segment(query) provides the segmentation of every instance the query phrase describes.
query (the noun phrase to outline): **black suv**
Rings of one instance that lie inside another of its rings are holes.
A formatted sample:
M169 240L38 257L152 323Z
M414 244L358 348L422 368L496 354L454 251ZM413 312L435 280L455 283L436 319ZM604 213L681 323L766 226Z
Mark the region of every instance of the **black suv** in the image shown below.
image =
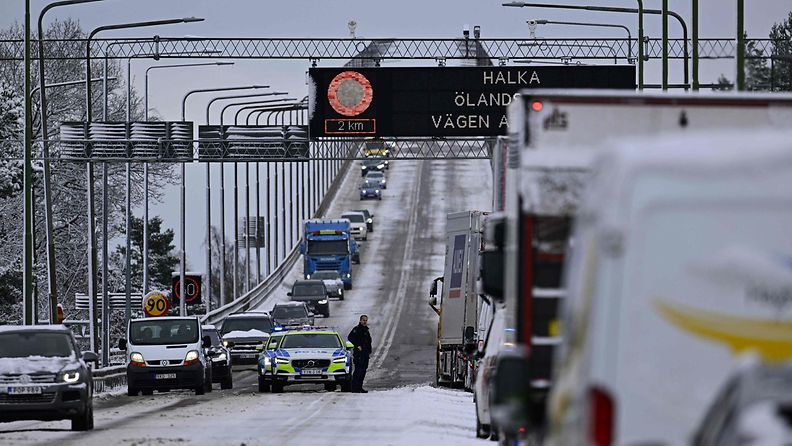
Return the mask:
M70 419L72 430L81 431L93 429L93 380L91 370L86 366L86 362L97 362L98 356L93 352L79 353L74 336L69 329L61 325L51 326L0 326L0 421L41 420L45 421Z
M322 280L299 280L294 283L291 291L287 293L291 300L305 302L309 308L315 313L322 313L325 317L329 317L330 313L329 308L329 302L326 288Z
M366 219L367 229L368 232L373 232L374 230L374 214L370 213L370 211L366 209L361 209L357 210L353 210L353 212L360 212L364 214Z
M211 342L211 347L205 349L207 354L211 361L212 374L212 383L221 383L221 389L233 389L233 379L231 361L231 356L230 352L223 344L217 329L214 325L202 325L202 331L204 336L208 336Z

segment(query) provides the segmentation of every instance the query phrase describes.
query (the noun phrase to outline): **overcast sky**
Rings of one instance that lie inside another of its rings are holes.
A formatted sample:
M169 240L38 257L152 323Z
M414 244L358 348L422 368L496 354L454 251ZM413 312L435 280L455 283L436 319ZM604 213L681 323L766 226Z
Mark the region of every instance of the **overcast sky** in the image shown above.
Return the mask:
M463 24L480 25L482 38L519 38L528 36L527 19L539 19L617 23L628 25L637 36L636 17L626 14L501 7L502 1L482 0L313 0L292 0L279 2L264 0L107 0L98 3L57 8L48 14L46 24L57 18L72 17L78 19L86 30L108 24L189 16L204 17L206 22L102 33L101 37L198 36L217 37L349 37L348 22L353 19L358 23L356 36L368 38L460 38ZM157 70L150 80L150 105L165 119L180 120L181 98L190 89L236 85L267 84L301 99L306 94L305 77L308 61L240 61L231 67L208 67L185 70ZM736 0L700 0L700 38L730 38L736 35ZM792 8L791 0L752 0L746 3L746 30L750 38L766 38L772 24L783 20ZM624 37L623 30L546 25L538 28L537 37L557 38L570 37ZM188 221L203 221L203 168L189 168L188 184L200 194L190 198L196 203L188 212ZM193 269L203 269L202 249L204 225L188 225L188 255ZM734 80L734 61L701 61L701 83L714 82L721 73ZM0 0L0 28L24 19L24 0ZM173 190L168 192L166 202L152 209L152 215L163 215L167 226L178 228L178 194ZM204 123L206 103L210 96L190 98L186 119ZM133 82L139 90L143 90L143 74L147 66L158 62L139 60L132 63ZM647 16L645 20L646 34L651 37L661 36L660 16ZM646 82L660 83L660 61L651 61L646 65ZM671 8L690 21L690 1L671 0ZM636 0L588 1L593 5L636 7ZM48 1L32 0L32 20L34 27L39 11ZM681 66L674 63L670 69L672 83L682 81ZM646 8L661 8L661 0L643 0ZM678 26L672 19L670 29L671 37L682 37ZM584 4L584 0L555 0L563 4ZM320 66L340 65L342 61L323 61Z

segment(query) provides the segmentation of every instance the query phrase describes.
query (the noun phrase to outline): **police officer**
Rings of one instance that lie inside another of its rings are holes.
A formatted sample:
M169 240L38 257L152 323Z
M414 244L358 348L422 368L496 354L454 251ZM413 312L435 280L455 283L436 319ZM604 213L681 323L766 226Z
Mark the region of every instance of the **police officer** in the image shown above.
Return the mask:
M367 390L362 387L369 361L372 349L372 342L368 327L367 326L368 318L365 314L360 316L359 324L352 329L347 338L354 346L353 354L354 368L351 385L352 392L359 393L367 393Z

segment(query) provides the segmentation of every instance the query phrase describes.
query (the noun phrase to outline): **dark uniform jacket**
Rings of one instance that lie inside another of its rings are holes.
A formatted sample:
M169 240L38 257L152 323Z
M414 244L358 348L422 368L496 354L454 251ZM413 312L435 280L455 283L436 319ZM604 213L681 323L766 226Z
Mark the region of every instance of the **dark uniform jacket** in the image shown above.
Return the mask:
M354 354L362 354L366 356L370 356L372 349L372 341L368 327L360 324L359 324L351 330L348 336L348 340L355 346ZM358 347L362 347L362 349L358 351Z

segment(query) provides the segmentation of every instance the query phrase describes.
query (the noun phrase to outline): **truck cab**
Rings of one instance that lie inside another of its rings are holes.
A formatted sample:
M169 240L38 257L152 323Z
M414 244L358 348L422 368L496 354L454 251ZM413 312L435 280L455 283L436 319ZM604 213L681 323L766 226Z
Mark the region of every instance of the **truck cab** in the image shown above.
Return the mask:
M206 391L211 391L212 385L211 366L203 349L211 348L211 339L203 334L201 324L197 317L157 317L129 320L126 338L119 340L118 348L127 353L127 373L128 395L135 396L141 392L145 395L151 395L154 390L165 391L176 389L193 389L196 395L202 395Z
M352 260L358 256L358 247L351 234L350 221L345 219L311 219L304 222L303 241L299 248L304 258L304 278L308 279L315 271L334 271L338 272L346 290L352 289L353 284L352 267Z

